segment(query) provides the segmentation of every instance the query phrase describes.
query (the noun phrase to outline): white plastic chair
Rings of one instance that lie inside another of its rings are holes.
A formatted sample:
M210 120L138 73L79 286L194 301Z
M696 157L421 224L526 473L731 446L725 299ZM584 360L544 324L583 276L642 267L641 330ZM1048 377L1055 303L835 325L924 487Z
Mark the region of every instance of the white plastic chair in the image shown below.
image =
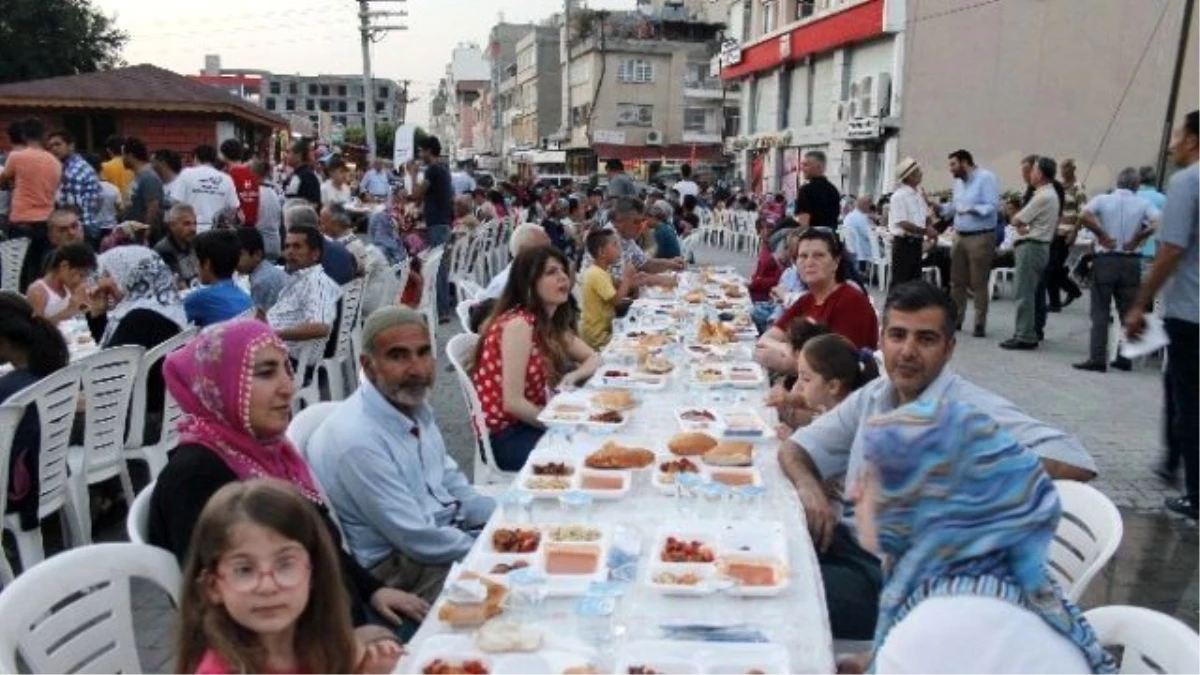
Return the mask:
M1088 585L1115 553L1123 536L1123 521L1117 508L1107 497L1094 488L1080 482L1060 480L1055 482L1063 509L1063 515L1050 547L1048 564L1052 575L1070 600L1077 601L1082 596Z
M398 293L392 304L398 304L400 294L402 294L407 286L408 279L410 272L412 257L406 257L405 259L395 264L391 267L392 273L396 276L398 283Z
M307 445L310 438L320 426L340 405L342 401L328 401L314 404L306 408L298 414L294 416L287 429L287 437L307 461Z
M46 673L54 672L125 673L147 672L138 657L132 609L131 579L146 579L168 594L177 608L181 584L180 568L172 554L156 547L129 543L106 543L64 552L26 572L0 593L0 672L11 673L23 672ZM18 658L28 666L28 671L18 670Z
M938 288L942 288L942 282L940 268L933 266L922 267L922 279L932 284Z
M130 542L137 544L144 544L148 542L149 509L155 483L151 482L140 491L129 508L126 520L126 531Z
M90 543L90 534L79 519L72 492L68 487L67 452L84 366L77 362L54 372L6 399L4 406L25 410L28 405L36 404L41 434L38 466L39 490L37 515L39 522L57 512L64 521L64 531L71 546L79 546ZM12 533L16 543L22 569L27 570L44 560L44 547L40 526L28 531L21 529L19 514L13 513L3 515L4 529Z
M18 292L21 272L31 239L23 237L6 240L0 243L0 290Z
M8 489L8 474L9 460L13 438L17 427L25 412L22 408L4 406L0 406L0 486L4 486L0 491L0 515L5 512ZM6 557L0 549L0 587L5 586L11 582L15 575Z
M1200 673L1200 636L1179 620L1165 614L1145 608L1129 606L1104 606L1085 612L1084 617L1093 627L1101 645L1107 648L1122 647L1122 655L1119 672L1132 674L1155 673Z
M1015 268L995 268L990 271L988 286L989 298L993 300L998 299L1002 293L1004 293L1006 288L1015 293Z
M878 235L873 232L869 238L871 249L871 256L870 281L874 282L877 288L885 290L889 287L891 268L890 246Z
M432 344L437 345L436 331L439 323L437 289L437 273L445 250L444 246L438 246L428 251L421 264L421 273L423 285L420 303L418 310L425 314ZM435 348L434 352L435 356L437 352Z
M477 434L479 444L482 449L482 457L478 449L474 453L474 482L478 484L502 484L510 482L516 474L512 472L505 472L498 469L490 442L482 406L465 364L472 359L480 337L469 332L453 336L447 343L446 353L453 366L462 392L468 407L473 428Z
M128 505L133 503L135 495L124 454L124 436L133 387L146 349L136 345L127 345L103 350L78 361L85 368L82 376L84 403L84 445L69 447L67 459L70 474L69 489L73 491L73 499L86 535L90 538L91 525L88 486L118 476Z
M459 320L463 333L474 334L470 325L470 309L476 304L475 300L470 299L459 302L456 306L456 314Z
M313 401L320 400L319 385L323 373L328 383L330 400L342 400L357 387L357 380L350 381L346 373L346 369L354 369L354 346L355 332L360 326L363 292L366 280L358 278L342 286L341 302L341 314L338 322L334 355L323 359L317 364L309 387L315 387Z
M163 404L161 412L161 430L158 440L150 445L145 441L146 399L150 371L169 354L182 347L196 335L198 328L192 327L146 351L140 363L133 391L130 413L129 431L126 437L124 454L127 461L138 460L146 463L151 481L155 480L168 461L168 452L174 448L178 441L177 425L182 413L170 393L164 389Z

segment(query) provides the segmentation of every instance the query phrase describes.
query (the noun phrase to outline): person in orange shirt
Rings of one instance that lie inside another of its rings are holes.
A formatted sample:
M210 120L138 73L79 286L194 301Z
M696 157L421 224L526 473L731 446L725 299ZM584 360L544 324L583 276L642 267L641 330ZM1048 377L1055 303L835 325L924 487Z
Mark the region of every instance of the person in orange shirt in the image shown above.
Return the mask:
M130 187L134 178L134 172L125 167L123 160L123 152L124 138L114 135L106 139L104 148L105 160L102 164L100 175L101 180L111 183L119 188L123 202L127 202L130 195Z
M11 238L25 237L31 239L21 272L20 289L23 293L31 282L39 276L41 263L50 246L45 223L54 209L56 195L62 175L62 165L56 157L43 148L44 127L39 119L31 118L21 123L21 131L24 137L25 147L11 152L0 176L0 185L13 188L9 217Z

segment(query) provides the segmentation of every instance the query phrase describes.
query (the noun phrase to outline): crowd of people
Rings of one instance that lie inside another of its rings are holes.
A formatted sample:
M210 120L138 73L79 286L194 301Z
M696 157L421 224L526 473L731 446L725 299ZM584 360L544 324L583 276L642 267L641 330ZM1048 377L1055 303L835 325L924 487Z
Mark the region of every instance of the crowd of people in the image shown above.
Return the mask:
M205 328L163 362L161 381L184 413L179 439L149 498L148 542L173 552L185 573L177 669L181 672L388 672L442 590L451 566L465 558L496 507L458 468L428 402L437 373L431 327L395 288L366 313L361 335L360 385L298 448L287 436L298 381L333 342L342 285L513 212L521 215L507 243L513 258L479 296L471 322L479 344L466 365L483 411L482 427L501 471L519 471L546 431L538 417L555 392L583 385L598 369L617 320L640 289L673 286L687 264L679 241L708 209L760 210L762 252L749 286L761 332L754 355L772 377L766 404L779 411L777 462L799 498L818 557L833 637L874 641L873 651L847 669L1110 672L1114 662L1047 572L1048 548L1062 511L1052 480L1091 481L1098 468L1081 441L954 372L950 362L973 294L975 335L986 333L988 289L1002 207L995 178L960 149L948 157L955 191L945 204L924 198L918 162L901 162L885 220L894 238L891 288L878 312L865 288L864 243L876 235L872 200L860 198L846 214L818 151L804 156L804 183L789 216L783 199L730 195L729 201L685 178L670 191L642 195L617 162L610 162L605 192L529 191L518 182L484 190L441 161L437 138L422 138L404 181L376 166L357 179L337 157L317 163L303 140L290 148L281 191L253 179L265 173L236 142L195 150L191 167L162 162L175 176L169 187L139 140L124 139L96 174L41 148L41 126L30 120L9 131L24 146L8 156L0 185L12 189L8 234L31 239L27 296L0 294L0 359L14 368L0 379L0 400L67 364L70 355L56 322L85 317L101 345L158 344L191 324ZM1017 329L1007 348L1036 346L1042 285L1077 294L1045 271L1080 225L1094 233L1093 320L1107 316L1114 296L1131 336L1145 329L1144 310L1162 289L1171 350L1165 379L1170 473L1185 465L1188 492L1169 507L1196 518L1197 182L1200 135L1192 112L1171 145L1178 171L1160 208L1133 196L1135 172L1121 172L1117 191L1088 200L1073 179L1056 188L1057 164L1047 157L1029 157L1029 195L1010 210L1018 303ZM8 505L31 528L36 524L38 423L34 412L23 418L13 446ZM948 291L919 278L924 256L950 231ZM129 172L115 183L121 216L109 223L98 216L107 189L76 190L73 183L103 182L109 166ZM1157 255L1143 283L1134 257L1156 222ZM385 205L367 219L350 210L354 196ZM450 279L438 275L439 312L450 303ZM273 231L286 271L276 266L267 231Z

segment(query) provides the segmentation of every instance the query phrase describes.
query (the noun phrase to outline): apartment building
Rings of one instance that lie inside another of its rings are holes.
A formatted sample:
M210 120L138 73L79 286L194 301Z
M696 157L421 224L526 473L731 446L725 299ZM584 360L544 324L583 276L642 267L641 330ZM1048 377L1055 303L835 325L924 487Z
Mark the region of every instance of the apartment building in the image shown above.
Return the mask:
M568 172L579 176L594 173L610 158L621 159L636 176L649 177L661 169L685 163L716 165L724 163L722 142L727 118L737 116L737 85L724 88L710 66L721 25L691 20L685 9L671 4L642 3L637 11L596 14L583 10L571 27L569 44L570 138L565 149Z
M1086 6L1065 0L1019 3L979 3L967 6L957 0L724 0L728 30L716 65L725 82L742 82L741 129L729 143L746 182L758 189L794 195L800 180L799 159L806 150L821 149L829 158L828 175L846 194L884 194L894 189L893 170L900 159L909 155L926 164L926 188L947 188L952 180L944 168L946 155L959 147L971 150L979 163L994 170L1004 185L1019 185L1019 157L1032 153L1076 158L1081 176L1090 184L1107 186L1123 165L1154 163L1158 153L1182 25L1183 2L1142 3L1137 0L1091 0ZM1177 118L1192 108L1197 98L1196 19L1193 15L1178 100Z
M511 116L506 120L505 113L513 108L511 98L516 86L516 58L517 43L529 32L534 29L534 23L514 24L501 22L493 26L489 32L487 55L490 68L491 122L490 143L486 150L486 154L493 155L498 163L512 149Z

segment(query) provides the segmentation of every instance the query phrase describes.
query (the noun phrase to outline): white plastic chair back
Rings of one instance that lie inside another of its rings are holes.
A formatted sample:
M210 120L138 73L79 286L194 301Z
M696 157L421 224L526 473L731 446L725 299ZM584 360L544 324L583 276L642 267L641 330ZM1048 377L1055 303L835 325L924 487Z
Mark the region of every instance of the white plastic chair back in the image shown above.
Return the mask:
M1200 636L1185 624L1171 616L1145 608L1129 606L1104 606L1085 612L1084 617L1093 627L1101 645L1107 648L1118 647L1123 648L1119 672L1129 674L1170 673L1200 673Z
M18 656L35 673L59 672L118 673L147 672L139 660L134 629L130 580L137 578L148 580L171 597L177 607L181 585L180 569L173 555L157 547L127 543L105 543L64 552L27 571L0 594L0 672L17 673Z
M0 290L18 292L21 272L31 239L23 237L0 242Z
M437 345L436 334L439 319L437 301L437 274L445 250L445 246L438 246L428 251L421 264L421 273L423 285L419 309L426 317L432 343ZM434 349L435 356L438 350Z
M8 489L9 460L12 450L12 443L16 429L25 412L23 408L12 406L0 406L0 486L5 486L0 491L0 515L5 512ZM14 578L14 574L8 562L7 557L0 552L0 587L6 586Z
M1116 551L1123 536L1123 521L1117 508L1107 497L1094 488L1080 482L1060 480L1055 483L1064 512L1050 547L1048 564L1052 575L1070 600L1077 602L1090 582L1103 568Z
M144 544L148 542L149 507L156 482L151 482L140 491L129 508L126 520L126 531L130 542L136 544Z
M474 233L467 234L460 234L452 235L453 238L449 244L450 248L449 253L450 257L448 274L451 281L456 280L466 273L470 250L474 240Z
M499 470L496 466L481 402L465 365L471 361L481 337L470 332L453 336L447 343L446 353L454 368L460 387L469 410L473 428L477 434L479 443L482 449L482 457L478 451L474 452L474 482L481 484L510 482L516 474Z
M142 346L126 345L103 350L78 361L85 368L82 378L85 409L84 416L84 445L69 447L68 462L71 473L71 483L82 523L90 529L90 515L87 486L118 476L128 503L132 503L135 497L124 456L126 423L133 389L145 351Z
M477 301L468 299L460 302L456 305L456 314L459 320L463 333L474 334L470 326L470 308L475 305Z
M340 405L341 401L330 401L313 404L294 416L287 429L287 437L307 461L308 458L307 445L310 438L320 426Z
M40 449L38 465L39 491L37 516L39 521L58 512L66 522L71 546L79 546L90 543L90 534L79 519L69 484L68 463L68 446L80 391L80 382L85 368L80 362L70 364L11 396L6 400L5 405L24 410L29 404L36 404L40 428ZM27 531L21 529L18 513L4 515L4 528L14 535L22 568L27 569L42 561L44 554L40 527Z
M316 366L316 371L308 387L312 388L312 402L320 399L319 384L323 373L328 383L330 395L333 400L340 400L356 387L356 382L347 382L346 369L353 365L355 333L360 327L363 294L365 286L365 279L359 278L349 282L341 287L341 312L338 322L334 353L332 357L322 359Z
M144 461L147 465L152 482L167 463L167 453L177 445L178 436L177 425L182 414L170 393L164 389L161 430L159 438L154 444L147 444L145 439L146 401L150 371L169 354L182 347L195 336L199 329L191 327L145 352L139 365L130 408L130 418L125 444L125 459Z

